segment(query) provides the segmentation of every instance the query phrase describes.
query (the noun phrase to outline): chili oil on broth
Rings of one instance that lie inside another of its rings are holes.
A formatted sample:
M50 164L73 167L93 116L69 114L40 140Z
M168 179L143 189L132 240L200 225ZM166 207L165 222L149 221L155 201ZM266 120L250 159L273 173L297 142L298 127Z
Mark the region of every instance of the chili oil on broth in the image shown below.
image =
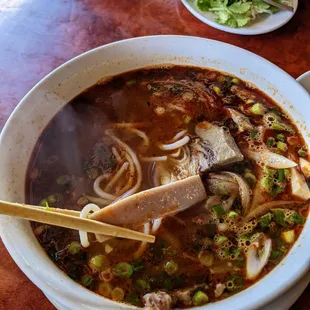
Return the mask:
M78 210L92 202L103 207L112 202L111 197L122 198L133 189L139 191L185 178L199 172L203 177L210 199L181 213L134 228L157 235L153 245L113 238L100 243L93 234L81 240L77 231L32 222L34 232L49 257L71 278L91 290L105 297L139 306L170 308L187 308L226 298L250 286L274 268L288 252L300 234L308 209L306 202L309 191L305 180L309 179L307 150L301 136L290 120L270 98L235 77L206 69L183 67L172 67L140 70L119 75L103 84L93 86L76 97L55 116L40 137L29 164L26 182L27 203ZM234 142L240 152L238 162L225 162L213 152L219 148L214 141L209 144L197 132L197 124L203 124L204 133L210 138L210 129L226 138L228 150L232 150ZM136 155L136 159L117 143L113 136L127 144ZM283 168L266 166L266 161L275 162L280 154ZM291 183L296 174L301 183L302 191L292 188ZM122 176L111 186L111 180L123 168ZM257 274L249 262L263 265ZM97 179L100 188L93 189ZM231 176L222 171L236 173ZM299 165L292 168L292 162ZM170 149L179 144L180 148ZM245 159L240 160L241 152Z

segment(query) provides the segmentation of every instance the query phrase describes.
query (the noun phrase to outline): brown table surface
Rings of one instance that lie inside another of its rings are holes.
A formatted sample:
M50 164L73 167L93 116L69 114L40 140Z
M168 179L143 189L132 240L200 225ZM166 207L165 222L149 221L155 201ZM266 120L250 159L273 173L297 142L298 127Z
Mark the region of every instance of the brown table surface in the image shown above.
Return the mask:
M199 21L188 12L179 0L83 0L0 0L0 130L15 107L24 95L42 78L49 72L73 57L83 52L101 45L126 38L148 35L161 34L178 34L204 37L226 42L245 48L266 58L285 70L295 78L310 69L310 0L301 0L298 11L291 22L273 33L257 36L244 36L229 34L212 28ZM39 289L34 286L17 267L0 241L0 309L16 310L21 309L54 309ZM310 286L290 310L309 310Z

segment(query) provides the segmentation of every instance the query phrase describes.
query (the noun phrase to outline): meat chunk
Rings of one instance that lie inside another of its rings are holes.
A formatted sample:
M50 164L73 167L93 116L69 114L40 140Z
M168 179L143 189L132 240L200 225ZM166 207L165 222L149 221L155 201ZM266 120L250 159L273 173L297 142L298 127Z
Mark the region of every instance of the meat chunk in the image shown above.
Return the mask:
M239 86L235 85L233 85L230 90L231 90L231 92L237 96L246 103L249 104L256 102L257 98L255 94L249 90Z
M200 141L192 143L190 146L193 151L193 157L197 156L196 157L199 162L200 173L210 169L215 166L223 166L237 162L242 161L244 157L235 142L232 136L221 127L217 126L205 121L200 123L196 125L195 132L200 137Z
M152 310L170 310L171 308L172 299L170 295L164 292L160 291L159 291L155 293L149 293L143 296L143 298L145 305L145 309Z
M215 291L214 289L215 296L216 298L221 296L224 291L226 287L224 284L220 283L219 282L216 286Z
M202 201L207 198L206 192L203 184L199 176L197 175L179 181L140 192L124 199L116 201L116 202L90 215L91 219L97 220L114 225L140 225L162 217L165 215L172 215L183 211L197 203Z

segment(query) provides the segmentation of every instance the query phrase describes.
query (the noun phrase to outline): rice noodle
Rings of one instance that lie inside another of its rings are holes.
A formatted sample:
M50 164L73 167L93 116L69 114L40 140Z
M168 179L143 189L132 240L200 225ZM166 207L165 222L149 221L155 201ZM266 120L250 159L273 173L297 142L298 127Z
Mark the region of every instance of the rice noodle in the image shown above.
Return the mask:
M182 148L178 148L176 152L169 155L175 158L179 157L181 152Z
M140 258L143 255L147 248L148 244L147 242L141 242L141 243L137 251L133 254L133 258L136 259ZM146 223L145 222L144 227L143 233L145 234L149 234L150 232L150 223Z
M106 205L110 204L111 201L109 200L98 197L95 197L87 195L84 197L87 198L90 202L100 206L106 206Z
M136 134L143 140L146 147L148 147L150 143L149 139L146 134L142 131L135 128L126 128L130 131Z
M122 161L121 160L121 157L119 153L115 147L112 147L112 152L118 162Z
M140 163L136 155L132 149L125 143L115 136L110 130L106 130L106 134L108 134L112 140L119 144L120 147L126 151L133 161L134 164L136 168L137 176L137 180L135 186L123 194L121 198L125 198L137 192L141 185L142 181L142 172Z
M167 105L169 109L170 108L171 110L175 110L185 113L187 113L187 110L184 108L178 105L175 105L170 103L170 104Z
M113 177L105 187L104 190L106 192L110 191L114 185L122 175L125 171L129 165L129 163L127 162L125 162Z
M187 133L187 130L183 130L181 131L174 136L171 140L174 141L176 141L182 137Z
M125 122L123 123L116 123L112 124L113 127L122 128L138 127L144 127L145 125L145 123L141 122L135 122L137 123L131 122L127 123Z
M84 206L80 213L80 218L88 218L89 213L91 212L95 212L100 210L100 208L96 205L92 203L91 203ZM84 231L79 231L79 235L81 244L84 248L87 248L90 244L88 238L88 233Z
M176 149L181 147L187 144L190 140L191 139L187 136L186 136L181 139L173 143L169 144L160 144L159 147L162 151L163 150L167 151Z
M159 219L155 219L153 222L151 232L152 235L155 235L160 227L160 226L162 222L162 218L157 218Z
M97 178L94 183L93 188L96 194L100 197L104 199L106 199L112 201L116 199L117 197L108 193L104 192L100 187L100 185L101 181L105 179L105 177L106 176L102 175L98 177Z
M126 159L129 164L129 176L126 184L125 185L125 186L115 193L117 197L121 195L127 191L131 188L133 183L135 172L135 166L132 159L129 155L128 153L124 152L125 156Z
M141 157L141 160L144 162L152 162L165 161L167 160L167 156L157 156L153 157Z

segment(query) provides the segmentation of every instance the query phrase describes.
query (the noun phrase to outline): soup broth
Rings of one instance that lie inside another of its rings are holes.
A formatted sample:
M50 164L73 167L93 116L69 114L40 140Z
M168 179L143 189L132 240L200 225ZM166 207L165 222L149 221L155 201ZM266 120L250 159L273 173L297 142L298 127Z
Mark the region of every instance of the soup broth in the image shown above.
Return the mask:
M131 228L156 235L156 242L152 244L82 233L73 230L32 222L34 233L47 254L59 268L76 282L107 298L150 309L188 308L218 301L249 287L275 267L290 250L302 230L308 211L310 166L307 149L302 137L287 114L267 96L249 84L235 77L208 69L173 66L162 68L148 68L119 75L86 90L71 101L53 118L40 137L29 164L26 181L27 203L44 206L71 209L89 213L143 190L181 180L193 175L200 174L204 182L208 196L207 200L180 213L153 220Z

